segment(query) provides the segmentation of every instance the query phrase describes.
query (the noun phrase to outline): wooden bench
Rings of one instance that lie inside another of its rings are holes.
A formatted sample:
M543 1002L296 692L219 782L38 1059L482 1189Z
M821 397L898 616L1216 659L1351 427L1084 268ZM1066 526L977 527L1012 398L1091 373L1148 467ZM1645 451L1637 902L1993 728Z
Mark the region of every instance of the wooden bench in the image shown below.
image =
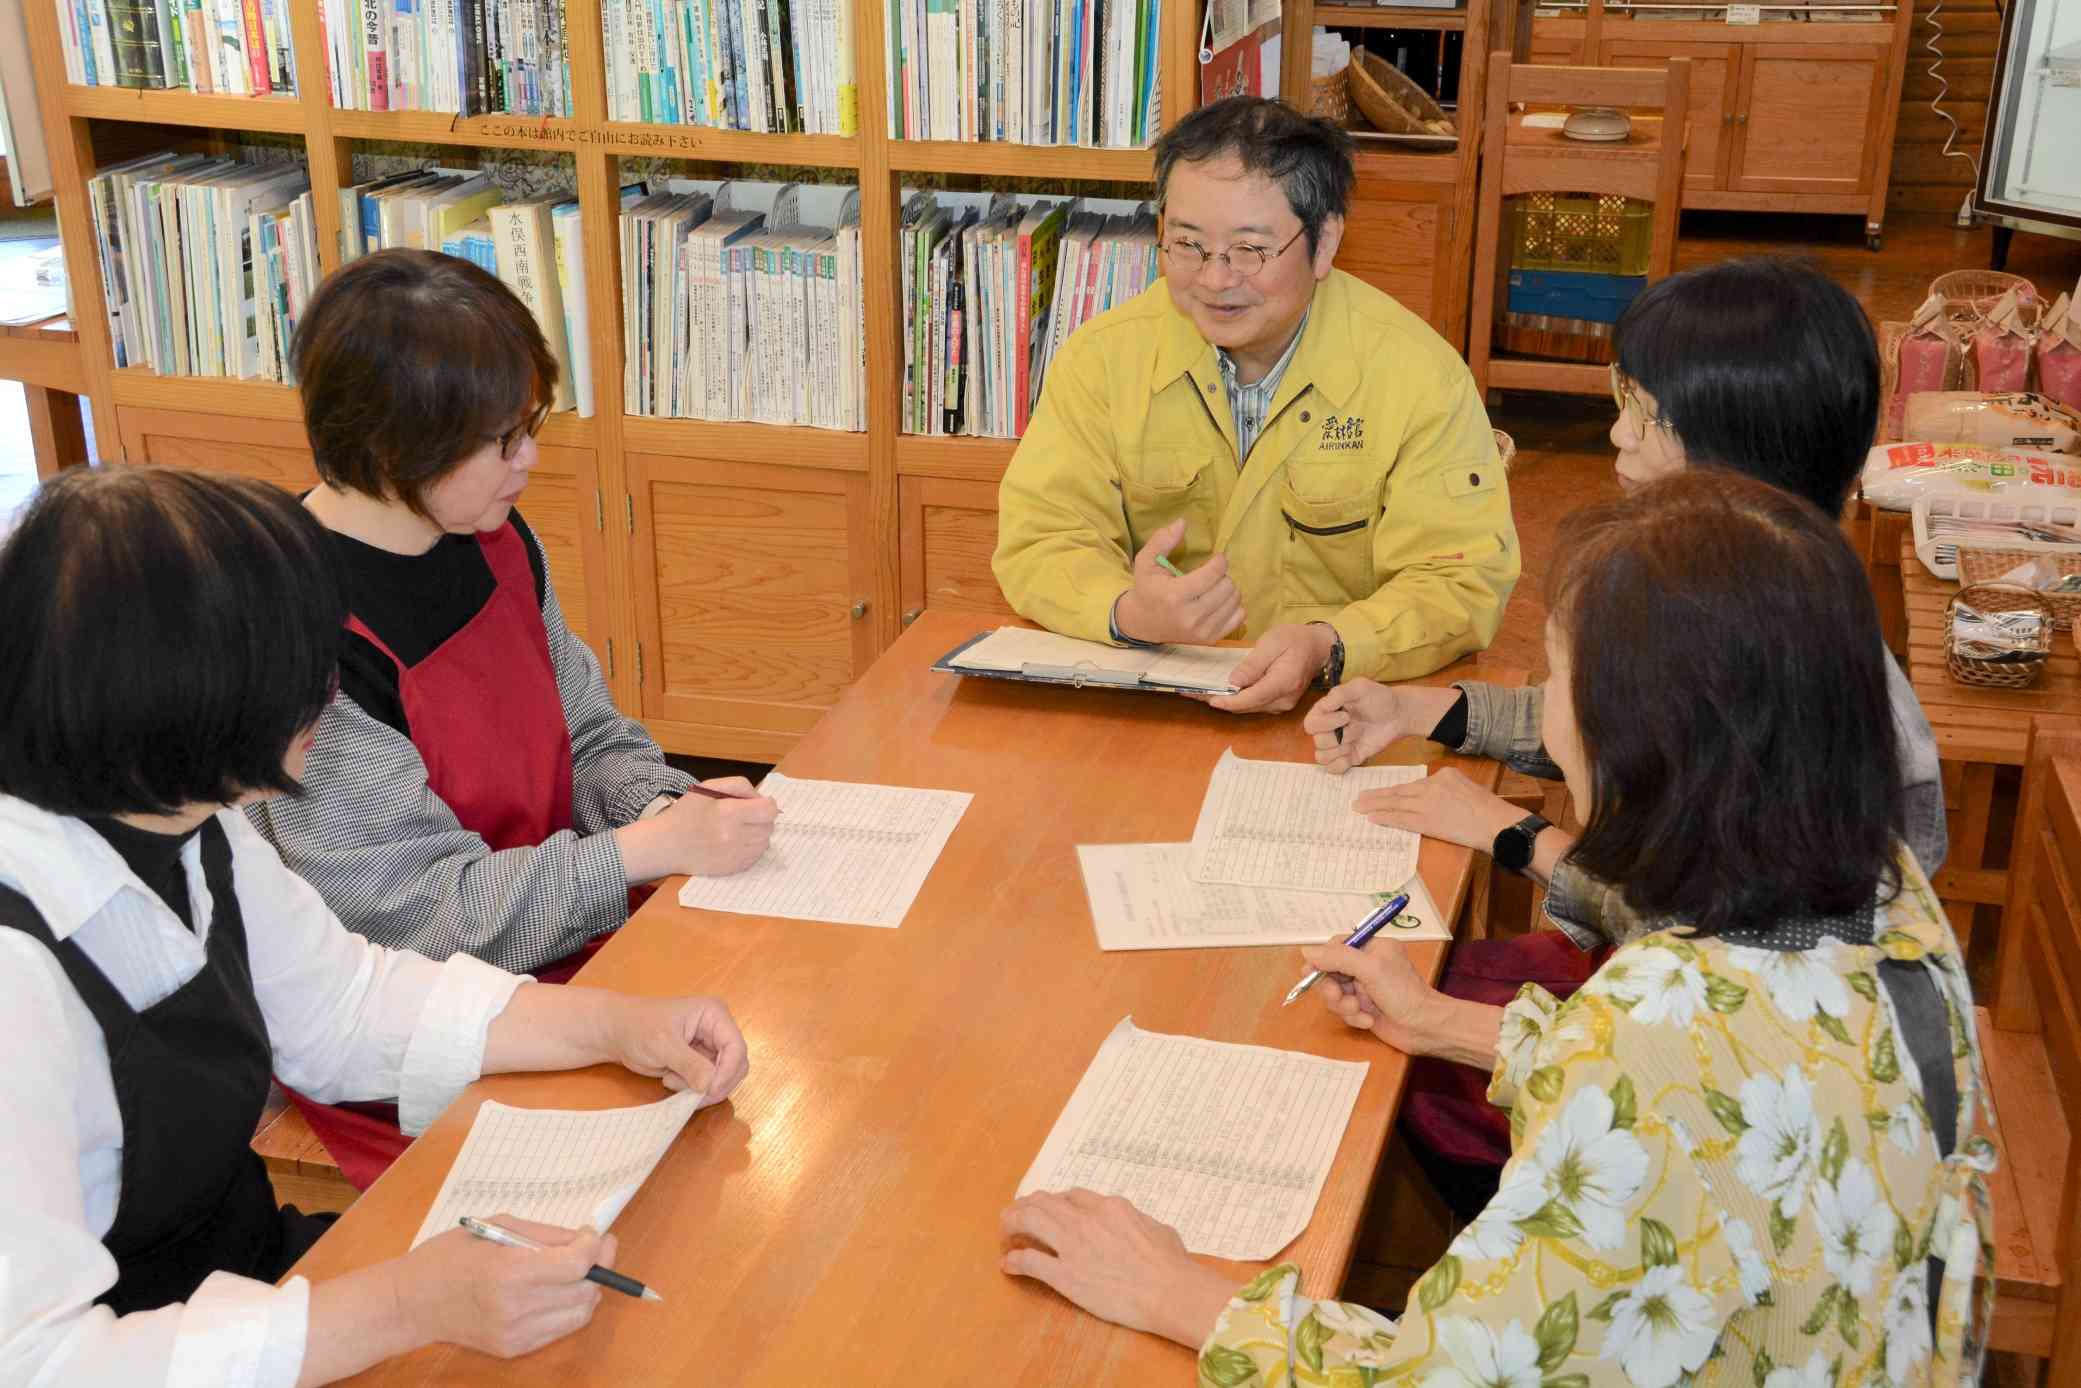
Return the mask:
M296 1108L290 1104L278 1087L271 1086L268 1102L254 1134L252 1147L262 1157L279 1204L295 1204L306 1213L343 1212L353 1203L358 1194Z
M2004 983L1993 1010L1977 1009L1987 1068L1993 1137L2001 1162L1990 1183L1994 1205L1996 1305L1990 1340L1993 1349L2047 1358L2051 1385L2081 1383L2081 1179L2070 1169L2071 1125L2081 1114L2081 896L2081 735L2067 721L2047 721L2034 728L2012 854L2000 960Z

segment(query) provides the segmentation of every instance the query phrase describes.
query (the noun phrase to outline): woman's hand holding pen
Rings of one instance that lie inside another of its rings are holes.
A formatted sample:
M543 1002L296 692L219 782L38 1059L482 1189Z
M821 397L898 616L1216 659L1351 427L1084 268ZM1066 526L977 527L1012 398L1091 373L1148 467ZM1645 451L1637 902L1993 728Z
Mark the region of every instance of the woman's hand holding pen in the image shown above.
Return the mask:
M1407 736L1427 736L1451 709L1459 696L1457 689L1414 685L1386 686L1366 678L1346 679L1317 702L1306 715L1303 727L1313 738L1317 763L1336 776L1365 763L1394 741Z
M414 1325L421 1343L452 1343L506 1359L526 1354L587 1325L599 1303L602 1289L585 1277L593 1265L611 1266L617 1249L614 1236L558 1228L500 1215L495 1221L546 1246L538 1250L514 1249L473 1238L459 1228L441 1233L394 1263L400 1313Z
M1424 1041L1431 1027L1431 1018L1442 998L1415 971L1404 948L1386 941L1363 951L1335 942L1301 948L1301 954L1310 967L1322 970L1326 976L1314 990L1327 1009L1351 1027L1371 1031L1388 1044L1415 1056L1428 1053Z
M765 854L779 810L773 799L758 795L750 781L732 776L704 784L730 798L684 795L656 814L615 830L627 881L632 885L677 873L724 877L749 868Z

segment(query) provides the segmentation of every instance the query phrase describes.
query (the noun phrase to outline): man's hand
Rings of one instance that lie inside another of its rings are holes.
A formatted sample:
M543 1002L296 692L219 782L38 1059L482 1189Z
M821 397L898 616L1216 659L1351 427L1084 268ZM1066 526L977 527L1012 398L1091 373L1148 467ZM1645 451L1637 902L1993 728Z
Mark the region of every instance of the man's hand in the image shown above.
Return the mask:
M1406 830L1485 853L1490 851L1498 834L1522 820L1527 812L1478 786L1456 768L1443 767L1416 781L1361 793L1353 802L1353 808L1376 824Z
M1181 517L1158 530L1134 557L1134 586L1119 598L1112 616L1120 633L1137 641L1156 643L1203 643L1219 640L1242 624L1244 602L1229 575L1227 557L1218 553L1192 572L1174 577L1159 561L1183 539L1186 523Z
M1361 677L1341 682L1310 709L1302 726L1313 737L1316 761L1336 776L1365 763L1397 739L1409 736L1428 736L1459 698L1458 690L1417 685L1385 686Z
M1326 664L1336 635L1326 624L1283 624L1270 628L1229 677L1240 691L1234 695L1212 697L1206 700L1212 707L1232 712L1282 712L1292 709Z

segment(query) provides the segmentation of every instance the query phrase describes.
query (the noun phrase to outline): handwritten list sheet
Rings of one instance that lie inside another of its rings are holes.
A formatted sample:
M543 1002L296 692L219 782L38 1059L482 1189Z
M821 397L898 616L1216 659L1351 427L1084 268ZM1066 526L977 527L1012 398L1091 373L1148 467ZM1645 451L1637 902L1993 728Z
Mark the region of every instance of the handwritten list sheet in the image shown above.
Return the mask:
M700 1094L683 1091L659 1102L624 1108L588 1111L520 1109L487 1099L479 1108L468 1135L413 1243L413 1247L456 1226L463 1215L483 1219L502 1214L568 1228L608 1229L657 1164L699 1104Z
M1263 946L1317 943L1349 934L1389 893L1365 894L1297 891L1193 882L1188 873L1189 844L1080 845L1077 850L1100 949L1110 950ZM1452 937L1418 874L1404 887L1412 901L1380 937L1404 940L1446 940Z
M1312 764L1246 760L1225 749L1211 777L1192 840L1188 872L1196 882L1335 893L1372 893L1393 888L1415 876L1419 843L1417 834L1374 824L1350 808L1359 793L1421 779L1426 770L1419 766L1361 767L1333 777Z
M751 868L730 877L691 877L678 894L681 905L744 914L898 928L973 797L970 793L790 778L775 770L762 781L760 791L776 800L781 812L766 853Z
M1240 1260L1271 1259L1307 1226L1369 1066L1273 1049L1142 1031L1128 1017L1104 1041L1018 1189L1018 1195L1080 1187L1127 1199L1145 1213L1177 1228L1190 1252Z

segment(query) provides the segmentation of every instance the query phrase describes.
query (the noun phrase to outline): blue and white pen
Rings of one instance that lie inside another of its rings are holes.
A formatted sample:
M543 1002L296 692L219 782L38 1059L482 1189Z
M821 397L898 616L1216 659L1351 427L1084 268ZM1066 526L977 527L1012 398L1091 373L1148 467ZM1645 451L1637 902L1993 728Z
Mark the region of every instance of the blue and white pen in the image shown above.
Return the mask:
M1384 903L1368 916L1343 943L1351 949L1361 949L1383 928L1397 917L1410 903L1409 893L1399 893ZM1290 1005L1296 1001L1325 976L1323 970L1315 969L1308 972L1286 996L1282 1005Z

